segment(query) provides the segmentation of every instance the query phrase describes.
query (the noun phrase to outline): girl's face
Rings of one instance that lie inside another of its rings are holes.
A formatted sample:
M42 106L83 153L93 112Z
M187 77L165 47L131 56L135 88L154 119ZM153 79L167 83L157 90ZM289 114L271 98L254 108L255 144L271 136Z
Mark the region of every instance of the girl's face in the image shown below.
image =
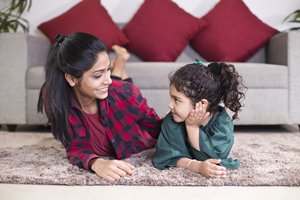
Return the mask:
M111 78L110 77L111 74L110 69L110 61L107 53L106 52L102 52L98 54L98 59L97 61L92 68L84 73L82 77L80 84L78 79L77 82L74 88L77 98L82 100L86 102L90 101L92 99L105 99L108 95L108 87L112 82Z
M194 109L192 104L191 103L190 99L186 97L183 93L177 91L175 87L172 85L170 85L170 95L171 99L168 105L168 106L171 110L173 117L174 121L179 122L184 122L189 115L190 112Z

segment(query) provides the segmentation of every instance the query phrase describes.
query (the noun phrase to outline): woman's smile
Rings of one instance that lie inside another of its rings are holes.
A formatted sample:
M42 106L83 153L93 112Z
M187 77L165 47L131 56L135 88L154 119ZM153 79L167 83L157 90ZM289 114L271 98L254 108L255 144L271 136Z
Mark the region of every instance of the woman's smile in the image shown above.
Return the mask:
M108 87L103 88L96 90L102 93L107 93L108 91Z

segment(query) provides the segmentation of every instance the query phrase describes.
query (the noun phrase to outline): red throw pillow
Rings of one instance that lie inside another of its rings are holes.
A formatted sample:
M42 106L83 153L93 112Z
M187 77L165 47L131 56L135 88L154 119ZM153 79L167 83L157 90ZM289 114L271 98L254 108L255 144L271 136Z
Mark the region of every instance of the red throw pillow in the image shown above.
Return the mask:
M126 47L146 61L175 61L185 48L189 42L206 24L203 19L198 19L183 10L175 3L170 0L145 0L139 9L123 30L130 42Z
M250 58L253 55L268 42L269 38L278 32L277 30L264 23L251 12L242 0L221 0L210 12L202 17L209 25L194 38L191 42L192 47L208 60L211 61L239 62L243 62Z
M107 47L109 53L111 50L111 46L115 44L122 46L130 42L125 35L117 26L112 20L105 8L101 5L99 0L84 0L79 3L61 15L49 21L45 22L37 27L50 39L52 43L56 43L55 38L58 33L60 33L63 35L70 34L73 32L84 32L89 33L97 37L103 41Z

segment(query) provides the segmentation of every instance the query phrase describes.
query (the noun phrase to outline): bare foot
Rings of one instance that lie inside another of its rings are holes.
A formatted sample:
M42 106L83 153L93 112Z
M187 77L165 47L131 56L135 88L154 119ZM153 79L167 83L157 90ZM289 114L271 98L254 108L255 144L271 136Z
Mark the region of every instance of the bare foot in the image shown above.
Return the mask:
M112 48L115 52L117 57L110 62L114 62L110 64L112 65L113 63L112 69L113 67L112 75L119 77L123 80L127 78L128 78L128 76L125 70L125 64L128 59L129 59L130 55L127 51L126 48L124 48L118 45L113 45Z
M110 67L113 71L113 67L114 69L116 59L114 59L116 58L112 59L110 65Z
M113 45L112 48L115 52L116 54L116 60L120 60L119 59L123 61L124 63L129 59L130 55L127 51L126 48L122 47L118 45Z

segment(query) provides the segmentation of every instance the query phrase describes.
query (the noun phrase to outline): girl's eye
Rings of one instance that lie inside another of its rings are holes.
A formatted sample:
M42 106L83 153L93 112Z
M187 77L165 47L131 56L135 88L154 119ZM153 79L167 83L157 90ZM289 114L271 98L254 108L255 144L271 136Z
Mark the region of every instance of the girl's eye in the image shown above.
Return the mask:
M181 102L179 100L175 98L175 102Z

